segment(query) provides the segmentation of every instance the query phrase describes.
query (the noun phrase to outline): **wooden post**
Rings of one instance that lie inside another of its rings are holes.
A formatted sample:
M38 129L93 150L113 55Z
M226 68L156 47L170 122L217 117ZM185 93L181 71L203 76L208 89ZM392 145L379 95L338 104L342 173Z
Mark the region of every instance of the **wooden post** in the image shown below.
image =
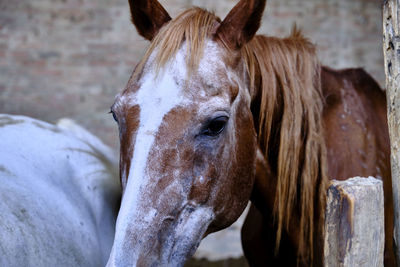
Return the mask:
M400 199L400 114L400 9L400 0L385 0L383 6L383 48L385 64L386 84L388 116L389 131L391 147L392 190L393 188L394 214L395 226L394 233L395 247L397 262L400 264Z
M355 177L344 181L333 181L327 192L327 202L325 218L324 253L324 266L329 267L350 267L354 266L375 267L382 267L384 258L384 202L382 181L372 177L366 178Z

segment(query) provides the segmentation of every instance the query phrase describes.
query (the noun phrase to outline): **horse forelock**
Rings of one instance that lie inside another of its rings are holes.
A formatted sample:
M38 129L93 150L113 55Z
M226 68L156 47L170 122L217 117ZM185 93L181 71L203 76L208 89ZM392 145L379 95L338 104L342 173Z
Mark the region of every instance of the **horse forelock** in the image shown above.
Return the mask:
M152 41L142 60L140 61L133 74L133 77L141 76L145 66L152 54L156 53L155 60L157 74L163 66L164 67L169 60L176 55L182 45L186 40L186 47L187 55L186 59L187 71L187 77L190 77L191 74L195 72L203 55L205 40L212 36L220 22L220 19L212 13L198 7L194 7L183 12L174 19L164 25L156 36Z
M288 38L280 39L271 37L257 36L242 49L242 56L245 61L250 83L250 92L253 98L259 97L260 107L258 130L258 141L267 160L276 160L277 189L275 197L274 213L277 220L277 248L279 245L282 229L288 230L292 214L297 213L300 217L300 228L298 254L299 260L313 262L313 249L318 233L322 233L325 203L325 191L327 185L325 145L323 137L322 114L323 101L320 82L320 66L315 53L315 47L295 28ZM277 156L277 160L268 157L272 155ZM278 149L277 154L270 154Z

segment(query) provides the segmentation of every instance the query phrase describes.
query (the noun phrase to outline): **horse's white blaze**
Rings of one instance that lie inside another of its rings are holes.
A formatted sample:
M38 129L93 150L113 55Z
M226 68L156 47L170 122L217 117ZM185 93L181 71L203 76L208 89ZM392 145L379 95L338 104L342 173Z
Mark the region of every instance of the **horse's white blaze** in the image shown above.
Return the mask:
M134 227L139 230L145 230L151 220L156 214L156 210L152 209L147 214L143 214L143 207L150 207L150 203L146 203L140 198L149 181L148 175L146 171L149 154L154 142L156 135L165 115L169 113L173 108L184 104L185 101L183 97L182 90L174 80L174 72L179 71L179 67L184 67L178 63L183 63L183 59L178 57L175 60L169 63L165 70L157 75L153 72L149 72L143 77L141 87L133 101L140 106L140 123L136 137L133 156L129 173L129 179L122 177L127 183L117 221L117 230L114 245L109 264L113 264L116 257L120 259L116 253L121 250L114 246L128 246L124 241L126 233L130 228ZM133 262L136 262L138 256L132 249L133 253Z

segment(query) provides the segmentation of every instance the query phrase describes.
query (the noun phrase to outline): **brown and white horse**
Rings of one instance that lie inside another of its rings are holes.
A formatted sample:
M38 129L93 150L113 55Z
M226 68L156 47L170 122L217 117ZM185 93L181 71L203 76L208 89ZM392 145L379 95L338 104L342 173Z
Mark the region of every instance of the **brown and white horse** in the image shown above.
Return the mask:
M242 231L245 254L252 266L322 265L321 252L322 224L324 215L326 187L330 178L341 179L356 176L374 176L383 178L386 200L386 265L393 265L392 237L392 210L390 182L389 151L384 94L374 80L361 69L336 71L320 66L313 45L295 29L289 38L281 39L254 35L259 27L266 1L240 0L223 21L213 14L199 8L188 9L173 20L156 0L129 0L132 20L139 33L151 42L149 49L135 70L124 91L116 97L112 112L119 126L121 147L120 160L120 177L123 189L123 197L117 221L115 239L107 266L182 266L193 253L204 236L229 226L238 218L251 199L252 207Z

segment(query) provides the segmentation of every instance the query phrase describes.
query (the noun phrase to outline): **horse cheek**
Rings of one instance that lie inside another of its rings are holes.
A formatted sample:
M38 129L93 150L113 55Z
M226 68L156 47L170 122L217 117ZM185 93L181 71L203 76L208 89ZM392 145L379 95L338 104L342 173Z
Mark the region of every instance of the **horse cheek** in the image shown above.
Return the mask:
M216 166L214 161L208 159L207 155L212 155L208 149L200 149L195 152L194 160L193 173L193 182L189 196L189 199L199 204L203 204L208 203L213 201L214 197L212 193L216 183L219 177Z
M213 226L220 229L233 223L241 214L247 205L251 194L254 182L255 172L256 146L256 136L250 111L242 109L237 115L235 122L236 127L234 132L235 138L230 138L235 142L230 145L231 149L230 153L229 166L226 166L226 160L221 162L221 166L225 166L224 175L220 178L223 183L219 185L219 189L218 196L215 203L217 219Z
M237 166L232 171L233 183L231 194L237 197L236 201L238 206L237 209L242 210L246 206L249 200L254 182L255 176L255 167L257 147L256 135L250 110L240 109L237 119L236 126L237 124L236 135L237 144L235 154L235 162L234 166Z

